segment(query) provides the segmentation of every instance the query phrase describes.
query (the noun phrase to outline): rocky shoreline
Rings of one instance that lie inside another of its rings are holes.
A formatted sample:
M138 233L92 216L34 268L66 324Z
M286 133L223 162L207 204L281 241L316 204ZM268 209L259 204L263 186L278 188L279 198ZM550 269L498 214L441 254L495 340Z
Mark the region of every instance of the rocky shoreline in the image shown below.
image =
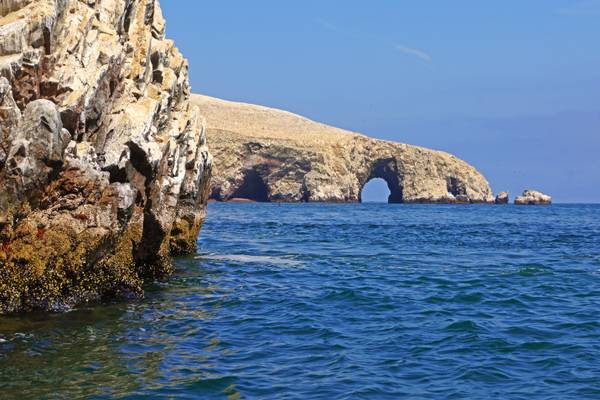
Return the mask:
M16 0L0 4L0 183L4 189L0 194L0 314L39 310L60 311L83 303L141 296L144 281L165 277L172 272L171 256L194 251L197 236L204 219L212 159L206 145L203 123L196 108L191 104L187 62L165 36L165 24L157 0L82 1L78 0Z

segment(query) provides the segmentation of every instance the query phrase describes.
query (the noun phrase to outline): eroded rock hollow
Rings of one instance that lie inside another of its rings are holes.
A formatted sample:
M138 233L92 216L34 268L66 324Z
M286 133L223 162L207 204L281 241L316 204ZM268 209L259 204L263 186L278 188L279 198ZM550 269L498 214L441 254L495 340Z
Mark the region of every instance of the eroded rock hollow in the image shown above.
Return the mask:
M215 162L211 193L213 199L224 201L239 198L261 201L310 202L360 202L362 189L373 177L386 180L390 192L389 203L494 203L494 197L487 181L476 169L454 156L447 153L404 144L380 140L314 122L292 113L259 106L225 101L204 96L193 96L193 100L207 120L207 134Z
M187 62L165 35L165 26L158 0L10 0L0 2L0 222L0 313L36 310L60 310L85 302L141 295L143 281L168 275L172 270L170 255L192 252L204 217L212 159L205 144L204 127L196 107L191 104Z

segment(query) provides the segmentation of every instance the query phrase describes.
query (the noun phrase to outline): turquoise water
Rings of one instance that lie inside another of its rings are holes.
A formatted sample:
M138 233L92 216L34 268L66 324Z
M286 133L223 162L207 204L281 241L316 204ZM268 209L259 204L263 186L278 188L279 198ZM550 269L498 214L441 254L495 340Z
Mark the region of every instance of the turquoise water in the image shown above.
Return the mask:
M211 204L208 219L199 242L199 255L177 260L178 272L171 281L150 286L145 301L87 308L64 314L0 319L0 399L66 398L299 399L600 399L600 205L557 205L549 207L478 206Z

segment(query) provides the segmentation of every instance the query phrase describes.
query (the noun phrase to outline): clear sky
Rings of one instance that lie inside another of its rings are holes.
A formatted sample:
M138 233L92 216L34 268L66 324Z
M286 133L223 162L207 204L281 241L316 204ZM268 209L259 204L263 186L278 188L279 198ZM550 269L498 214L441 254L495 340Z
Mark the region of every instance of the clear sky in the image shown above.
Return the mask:
M289 110L322 122L381 138L449 151L475 165L487 178L495 191L509 190L512 196L529 187L547 192L560 202L600 202L600 0L512 0L492 1L470 0L445 1L423 0L252 0L161 0L168 33L189 60L193 91L230 100L249 102Z

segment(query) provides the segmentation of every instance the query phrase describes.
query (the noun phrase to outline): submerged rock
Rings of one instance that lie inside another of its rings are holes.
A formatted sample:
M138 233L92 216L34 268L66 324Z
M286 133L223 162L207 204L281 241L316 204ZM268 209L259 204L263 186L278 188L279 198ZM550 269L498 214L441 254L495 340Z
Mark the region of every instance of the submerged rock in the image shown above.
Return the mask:
M494 197L487 181L476 169L451 154L403 144L380 140L321 124L287 112L253 105L229 102L204 96L194 96L193 100L207 119L207 135L216 161L211 191L211 198L224 201L236 198L245 198L257 201L314 202L360 202L363 186L374 177L386 180L391 193L389 203L494 203Z
M40 310L61 310L84 302L142 295L143 280L164 277L172 271L170 255L192 252L204 217L211 163L205 140L203 123L196 107L190 103L187 63L170 40L165 39L165 26L157 0L114 0L108 1L39 0L1 2L0 10L0 184L3 189L0 193L0 313Z
M547 205L552 204L552 198L549 196L542 193L538 191L532 190L524 190L523 195L515 198L515 205Z
M509 193L507 192L501 192L496 196L495 200L495 204L502 205L508 204L509 202Z

